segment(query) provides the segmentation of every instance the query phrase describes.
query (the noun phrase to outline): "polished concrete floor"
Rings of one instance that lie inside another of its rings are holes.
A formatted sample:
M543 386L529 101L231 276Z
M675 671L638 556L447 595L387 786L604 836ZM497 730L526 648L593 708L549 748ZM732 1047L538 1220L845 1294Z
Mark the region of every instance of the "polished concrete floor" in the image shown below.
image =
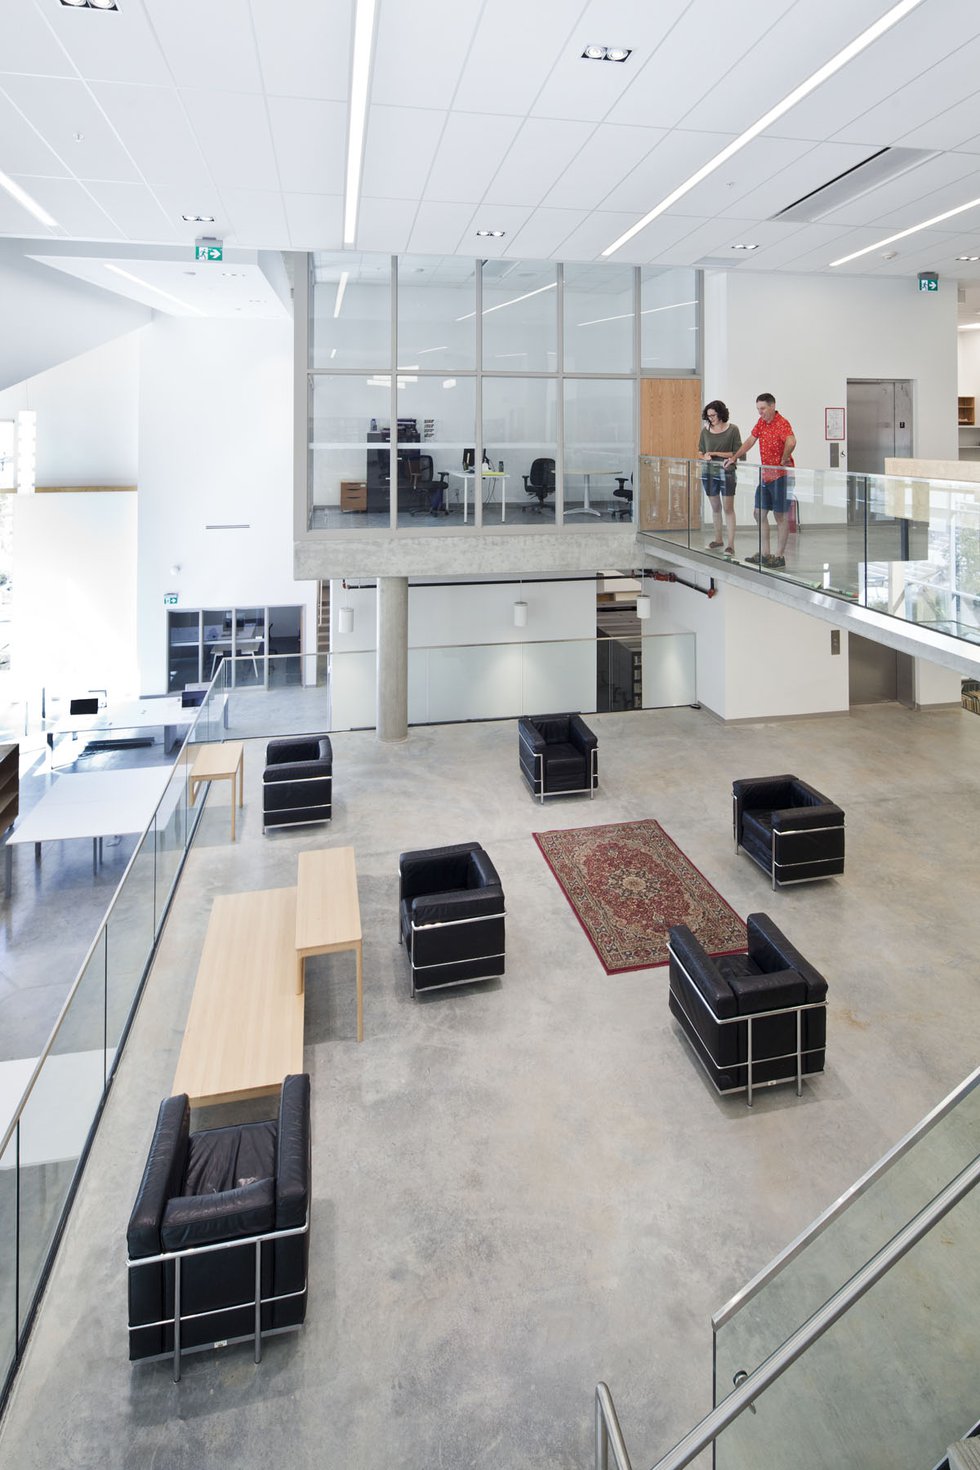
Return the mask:
M536 806L518 778L514 721L411 730L407 744L384 747L366 732L334 737L335 807L332 827L261 837L261 743L246 748L246 805L237 845L229 844L226 788L211 793L0 1434L0 1463L21 1467L258 1467L277 1460L304 1467L583 1467L591 1464L592 1393L598 1378L611 1384L635 1465L650 1464L711 1405L711 1314L975 1066L980 1048L975 955L975 814L980 793L980 720L958 709L921 712L881 705L838 716L724 726L703 710L595 715L601 756L599 796ZM350 843L355 847L364 933L365 1042L356 1044L352 957L315 960L306 985L306 1061L314 1086L314 1198L308 1319L302 1333L270 1341L258 1367L245 1346L189 1357L177 1386L165 1364L127 1364L125 1230L160 1098L169 1092L211 900L218 893L292 884L301 849ZM763 1091L750 1111L741 1097L719 1098L706 1082L668 1014L664 969L606 977L530 835L535 830L655 816L738 912L768 911L830 980L827 1070L804 1087ZM501 981L414 1001L396 932L397 854L404 848L479 838L497 863L508 900L508 971ZM759 868L731 848L730 788L732 777L797 770L847 811L848 870L840 879L772 893Z

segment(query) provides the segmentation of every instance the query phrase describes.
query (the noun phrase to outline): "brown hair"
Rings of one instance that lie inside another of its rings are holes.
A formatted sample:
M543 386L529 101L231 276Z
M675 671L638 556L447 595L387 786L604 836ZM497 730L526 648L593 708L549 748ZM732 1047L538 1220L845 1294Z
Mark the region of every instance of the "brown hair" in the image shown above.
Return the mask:
M720 400L713 400L704 406L702 415L703 421L708 422L708 409L714 410L721 422L725 424L729 423L729 411L726 405Z

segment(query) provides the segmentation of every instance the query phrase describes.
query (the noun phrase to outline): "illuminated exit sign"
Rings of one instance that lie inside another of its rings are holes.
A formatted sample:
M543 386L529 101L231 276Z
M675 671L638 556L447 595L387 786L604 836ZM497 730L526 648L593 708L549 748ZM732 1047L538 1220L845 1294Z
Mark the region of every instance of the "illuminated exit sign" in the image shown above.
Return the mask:
M918 275L918 288L920 292L938 292L938 275L934 272L920 272Z
M195 259L199 261L205 260L210 261L223 261L223 246L219 243L198 242L195 247Z

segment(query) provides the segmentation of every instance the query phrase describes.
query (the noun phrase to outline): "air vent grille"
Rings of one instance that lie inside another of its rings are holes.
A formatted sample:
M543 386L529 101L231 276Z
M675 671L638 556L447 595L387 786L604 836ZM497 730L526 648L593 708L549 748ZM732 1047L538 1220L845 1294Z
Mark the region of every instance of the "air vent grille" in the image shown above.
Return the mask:
M772 216L773 220L783 222L813 223L846 204L867 194L886 183L938 156L937 151L895 147L881 149Z

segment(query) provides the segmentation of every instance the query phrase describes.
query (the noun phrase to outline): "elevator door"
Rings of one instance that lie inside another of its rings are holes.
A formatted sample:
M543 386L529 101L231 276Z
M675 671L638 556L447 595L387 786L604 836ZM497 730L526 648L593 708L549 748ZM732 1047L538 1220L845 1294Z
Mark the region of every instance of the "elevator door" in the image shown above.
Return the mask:
M847 380L847 468L853 474L883 474L885 457L912 457L912 396L910 380Z

